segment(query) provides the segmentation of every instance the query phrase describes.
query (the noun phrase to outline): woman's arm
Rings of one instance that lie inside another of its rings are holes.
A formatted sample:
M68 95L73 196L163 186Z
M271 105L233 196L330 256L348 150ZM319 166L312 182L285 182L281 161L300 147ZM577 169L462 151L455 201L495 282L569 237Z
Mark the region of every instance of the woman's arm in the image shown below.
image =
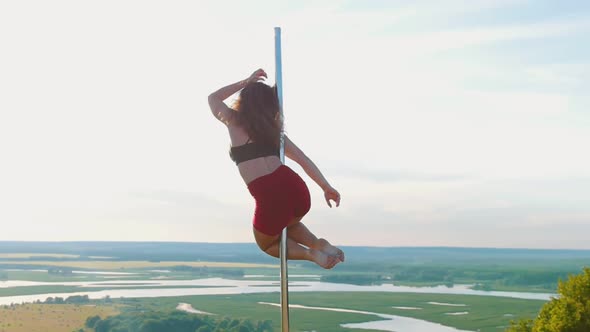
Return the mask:
M285 135L284 139L285 141L285 155L300 165L309 177L320 186L324 192L324 194L327 204L332 207L330 200L335 201L337 208L340 203L340 195L337 190L332 187L312 160L308 157Z
M233 110L224 103L224 100L230 97L230 96L244 88L248 83L255 82L267 76L263 69L258 69L248 78L229 85L221 88L208 96L208 101L211 111L216 118L227 125L230 121Z

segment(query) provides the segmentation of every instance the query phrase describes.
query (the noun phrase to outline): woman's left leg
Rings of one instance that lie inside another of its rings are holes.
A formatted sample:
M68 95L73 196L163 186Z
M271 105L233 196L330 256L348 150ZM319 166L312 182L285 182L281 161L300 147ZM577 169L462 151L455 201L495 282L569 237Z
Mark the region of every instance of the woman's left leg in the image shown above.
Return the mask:
M288 225L287 232L288 237L296 242L301 244L309 248L319 250L327 254L332 256L336 256L343 262L345 258L342 250L330 244L326 239L320 238L318 239L301 221L302 217L297 217Z
M330 269L336 265L340 261L338 257L329 255L319 250L304 247L288 237L287 245L288 259L295 260L306 260L314 262L326 269ZM280 235L272 236L262 233L255 229L253 229L256 241L259 247L266 253L274 257L279 257L280 249Z
M293 221L288 224L287 229L287 233L288 237L296 242L301 244L309 248L318 249L318 239L301 221L302 217L296 217Z

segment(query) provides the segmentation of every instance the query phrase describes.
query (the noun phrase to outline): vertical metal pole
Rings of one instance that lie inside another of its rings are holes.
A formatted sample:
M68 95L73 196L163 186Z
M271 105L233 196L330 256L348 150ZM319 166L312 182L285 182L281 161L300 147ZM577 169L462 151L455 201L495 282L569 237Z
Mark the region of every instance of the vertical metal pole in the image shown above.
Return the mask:
M281 235L280 248L280 261L281 269L280 273L281 281L281 326L283 332L289 332L289 312L288 289L287 251L287 228L284 228ZM280 108L280 117L283 118L283 105L282 82L282 69L281 46L281 27L274 27L275 37L275 49L276 85ZM285 163L284 148L284 137L281 132L280 143L280 158L282 163Z

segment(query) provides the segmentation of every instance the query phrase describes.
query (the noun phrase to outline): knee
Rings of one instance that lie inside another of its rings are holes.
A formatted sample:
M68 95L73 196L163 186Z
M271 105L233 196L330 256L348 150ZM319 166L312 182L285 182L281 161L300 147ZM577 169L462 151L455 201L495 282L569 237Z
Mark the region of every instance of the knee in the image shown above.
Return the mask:
M279 258L279 251L272 247L264 251L267 255L277 258Z
M278 246L278 242L274 241L276 242L266 243L264 244L258 243L259 248L264 252L269 255L273 257L279 257Z
M280 236L272 236L262 233L253 227L254 237L259 248L264 252L272 256L276 256L273 251L277 251L278 241L280 241Z
M270 255L273 255L269 252L272 252L273 248L274 247L278 245L278 241L280 240L268 240L264 241L259 239L256 239L256 242L259 248L264 252Z
M262 243L257 241L257 244L260 249L265 252L272 246L272 243Z

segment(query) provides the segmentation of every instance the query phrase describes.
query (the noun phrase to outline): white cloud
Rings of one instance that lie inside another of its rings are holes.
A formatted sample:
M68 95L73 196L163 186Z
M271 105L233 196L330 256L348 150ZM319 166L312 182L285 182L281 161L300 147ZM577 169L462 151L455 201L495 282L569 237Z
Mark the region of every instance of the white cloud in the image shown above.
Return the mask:
M528 39L544 39L568 34L577 31L582 31L590 29L590 24L588 20L578 20L580 21L548 22L523 25L504 26L498 27L468 28L427 32L407 35L405 36L392 38L391 43L395 48L397 54L402 54L406 56L414 56L460 48L497 42Z

